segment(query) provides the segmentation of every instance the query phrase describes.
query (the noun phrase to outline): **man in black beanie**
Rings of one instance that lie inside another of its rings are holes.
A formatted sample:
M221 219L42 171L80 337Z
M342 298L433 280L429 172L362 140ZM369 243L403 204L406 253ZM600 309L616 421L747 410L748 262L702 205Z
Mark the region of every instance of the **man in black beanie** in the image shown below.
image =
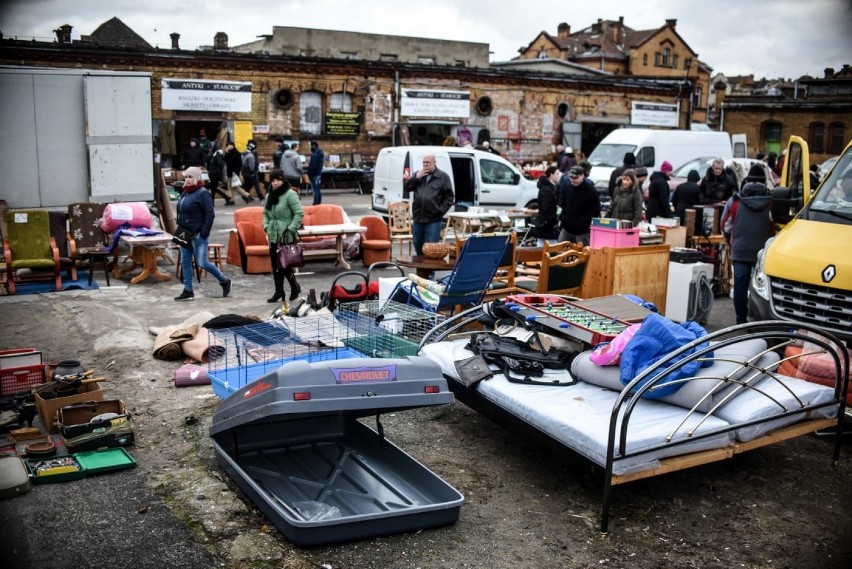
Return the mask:
M612 198L616 183L626 170L630 169L634 169L636 162L635 156L631 151L624 154L623 165L617 168L612 172L609 183L608 190L610 198Z

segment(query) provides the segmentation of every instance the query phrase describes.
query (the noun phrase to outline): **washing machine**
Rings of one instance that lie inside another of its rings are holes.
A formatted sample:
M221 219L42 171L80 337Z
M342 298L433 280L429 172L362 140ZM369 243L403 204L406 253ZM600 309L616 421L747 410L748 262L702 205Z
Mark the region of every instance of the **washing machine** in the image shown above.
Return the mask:
M674 321L681 322L690 320L705 321L713 296L712 290L713 264L700 262L690 263L669 262L665 316Z

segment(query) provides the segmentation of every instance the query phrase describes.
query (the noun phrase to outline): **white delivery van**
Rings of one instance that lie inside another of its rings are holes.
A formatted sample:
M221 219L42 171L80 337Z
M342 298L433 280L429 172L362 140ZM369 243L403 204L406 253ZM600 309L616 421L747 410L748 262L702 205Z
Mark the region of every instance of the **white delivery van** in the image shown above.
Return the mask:
M622 165L625 154L631 152L636 156L636 165L647 167L649 175L658 170L663 161L667 161L676 169L686 162L697 157L712 156L728 159L733 158L732 146L730 137L726 132L681 130L656 130L641 128L622 128L610 132L600 143L588 158L592 166L589 178L594 182L599 194L608 194L609 181L613 170Z
M474 149L443 146L400 146L383 148L376 159L372 197L372 210L385 217L388 212L388 204L402 200L411 201L410 193L404 190L404 181L422 167L423 155L430 154L435 155L437 168L447 173L451 179L455 195L456 211L463 211L470 206L479 206L495 209L537 207L538 190L535 182L526 179L517 168L501 156Z

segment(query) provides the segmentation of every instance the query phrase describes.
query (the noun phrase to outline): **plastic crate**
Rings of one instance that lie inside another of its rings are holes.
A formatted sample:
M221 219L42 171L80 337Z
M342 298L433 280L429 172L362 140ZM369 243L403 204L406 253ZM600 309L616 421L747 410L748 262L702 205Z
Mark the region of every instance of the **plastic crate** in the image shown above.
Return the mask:
M590 237L590 248L597 249L608 247L620 248L625 247L634 247L639 246L639 236L640 232L638 228L626 229L613 229L602 227L592 226Z
M43 365L33 365L7 369L0 371L0 396L4 396L13 395L21 391L29 391L34 387L45 382L45 370Z

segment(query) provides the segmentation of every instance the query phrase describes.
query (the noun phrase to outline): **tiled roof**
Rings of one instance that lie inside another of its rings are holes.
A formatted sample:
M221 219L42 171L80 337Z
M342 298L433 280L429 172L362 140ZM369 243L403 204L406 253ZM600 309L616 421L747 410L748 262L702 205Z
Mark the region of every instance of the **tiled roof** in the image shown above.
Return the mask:
M105 47L132 48L139 49L153 49L151 45L125 24L118 17L114 17L102 24L88 36L81 36L81 41Z

